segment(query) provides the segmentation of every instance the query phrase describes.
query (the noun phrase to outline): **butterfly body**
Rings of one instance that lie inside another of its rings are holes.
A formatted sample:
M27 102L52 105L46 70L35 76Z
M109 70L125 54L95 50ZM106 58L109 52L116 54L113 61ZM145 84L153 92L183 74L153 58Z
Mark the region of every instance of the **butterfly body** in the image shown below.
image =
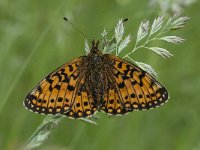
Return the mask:
M28 94L24 102L25 107L34 112L45 114L62 114L74 118L79 118L91 116L96 111L100 110L113 115L123 114L135 110L151 109L163 104L169 99L168 93L164 86L159 83L156 79L135 65L124 60L116 56L108 54L102 54L98 48L98 44L93 41L91 50L87 56L83 56L76 58L60 67L51 73L39 82L37 86L32 89Z
M105 68L105 66L103 62L103 56L99 53L94 53L91 52L88 57L84 58L82 63L82 67L80 67L80 73L84 74L85 76L84 75L85 86L88 90L88 92L92 95L94 103L98 108L101 103L101 99L103 98L103 93L106 87L105 86L105 81L104 83L105 76L104 72L102 68ZM80 91L82 90L80 89L79 89Z
M113 64L106 56L106 55L101 53L101 52L98 48L98 43L93 43L92 49L91 50L89 54L82 60L82 64L80 68L80 73L86 74L84 78L86 87L91 94L93 98L95 104L99 109L102 104L104 97L104 92L107 91L108 91L108 84L106 78L107 80L107 72L109 69ZM80 91L82 90L80 89L79 89Z

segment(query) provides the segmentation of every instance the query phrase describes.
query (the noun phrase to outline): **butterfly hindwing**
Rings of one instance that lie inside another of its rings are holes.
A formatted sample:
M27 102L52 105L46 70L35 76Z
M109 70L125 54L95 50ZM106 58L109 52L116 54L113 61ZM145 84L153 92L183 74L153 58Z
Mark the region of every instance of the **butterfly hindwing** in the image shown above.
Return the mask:
M95 105L94 100L94 99L91 93L88 89L87 84L85 82L85 76L83 76L79 82L78 84L77 91L74 97L75 100L70 110L65 115L69 117L76 118L86 117L90 116L95 112L97 111L98 107Z
M120 101L120 97L119 92L118 92L116 87L115 84L113 84L112 80L108 80L109 84L108 82L108 89L105 91L103 100L102 104L100 108L102 111L113 115L122 114L126 112L126 110L122 103L122 101Z
M106 108L102 110L104 111L111 114L121 114L134 110L141 110L154 108L159 106L166 102L168 99L168 95L167 91L164 86L159 83L156 79L138 67L133 64L121 59L121 58L114 56L110 55L106 55L106 57L107 57L113 61L113 65L111 70L110 73L112 77L113 83L111 83L115 85L115 88L110 88L110 92L114 90L115 95L114 102L112 102L116 105L112 105L113 110L109 109L109 103L107 103L112 96L113 98L113 94L109 95L107 92L108 98L104 100L105 101L104 103L108 104Z

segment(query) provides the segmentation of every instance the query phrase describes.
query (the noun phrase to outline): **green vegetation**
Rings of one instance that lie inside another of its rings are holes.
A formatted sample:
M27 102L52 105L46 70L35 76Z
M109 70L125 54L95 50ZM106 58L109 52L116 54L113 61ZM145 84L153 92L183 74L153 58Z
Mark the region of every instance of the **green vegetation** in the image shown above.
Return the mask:
M151 8L148 4L148 1L132 1L128 0L120 1L105 1L107 0L97 1L87 0L83 2L78 0L74 1L67 1L65 0L57 2L52 1L27 1L23 0L12 2L8 0L0 2L0 72L1 76L0 89L0 149L10 150L19 148L26 142L41 123L45 116L38 115L25 110L22 104L24 98L28 92L39 80L57 67L73 58L85 54L84 45L85 39L68 24L62 20L62 16L66 16L84 32L90 38L95 39L99 39L103 29L110 30L115 26L119 18L129 17L129 21L125 24L127 36L131 32L132 38L136 38L139 25L145 19L150 19L151 21L161 13L158 7ZM121 117L110 117L102 113L98 113L101 119L96 120L98 125L89 124L81 121L64 118L52 132L49 138L42 146L36 149L58 149L62 150L91 149L119 150L124 149L130 150L134 149L145 150L170 150L187 150L189 149L196 150L200 149L200 123L199 114L200 98L199 94L200 88L200 74L198 58L200 54L198 37L200 37L199 16L198 12L200 3L196 2L195 4L184 8L183 15L187 15L191 18L188 24L183 29L171 32L170 35L176 35L186 39L185 42L179 45L174 45L161 41L155 41L151 46L163 47L169 50L175 56L169 59L163 59L149 50L141 49L130 56L135 60L149 64L158 71L158 80L166 86L170 93L171 97L168 103L163 106L156 109L147 111L133 112ZM134 48L134 42L131 42L122 53L127 50Z

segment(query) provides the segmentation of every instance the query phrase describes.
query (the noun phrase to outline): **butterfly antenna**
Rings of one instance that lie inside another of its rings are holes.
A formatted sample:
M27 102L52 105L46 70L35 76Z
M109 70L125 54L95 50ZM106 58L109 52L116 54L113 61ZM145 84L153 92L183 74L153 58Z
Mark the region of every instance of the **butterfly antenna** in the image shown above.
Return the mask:
M62 18L67 22L76 30L85 38L86 38L86 39L91 41L86 35L85 33L84 33L76 26L70 21L69 20L68 18L64 17Z
M111 33L116 29L114 28L108 32L106 33L108 34L106 34L102 37L100 41L105 37ZM117 26L117 27L123 23L127 22L127 21L130 19L126 18L124 19L123 19L122 23Z

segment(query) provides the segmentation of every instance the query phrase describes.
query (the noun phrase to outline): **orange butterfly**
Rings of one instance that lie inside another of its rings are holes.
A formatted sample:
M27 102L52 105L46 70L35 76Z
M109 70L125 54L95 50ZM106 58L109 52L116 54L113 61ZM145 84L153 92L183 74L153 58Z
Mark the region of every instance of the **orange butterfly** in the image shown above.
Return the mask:
M83 56L76 58L60 67L41 80L27 95L24 102L24 106L31 111L41 114L60 114L68 116L66 117L79 118L89 117L97 111L102 111L113 115L124 114L131 111L149 109L157 107L165 103L169 99L168 93L164 86L158 82L155 78L135 65L114 55L106 54L102 54L98 47L98 42L93 41L91 50L87 56Z

